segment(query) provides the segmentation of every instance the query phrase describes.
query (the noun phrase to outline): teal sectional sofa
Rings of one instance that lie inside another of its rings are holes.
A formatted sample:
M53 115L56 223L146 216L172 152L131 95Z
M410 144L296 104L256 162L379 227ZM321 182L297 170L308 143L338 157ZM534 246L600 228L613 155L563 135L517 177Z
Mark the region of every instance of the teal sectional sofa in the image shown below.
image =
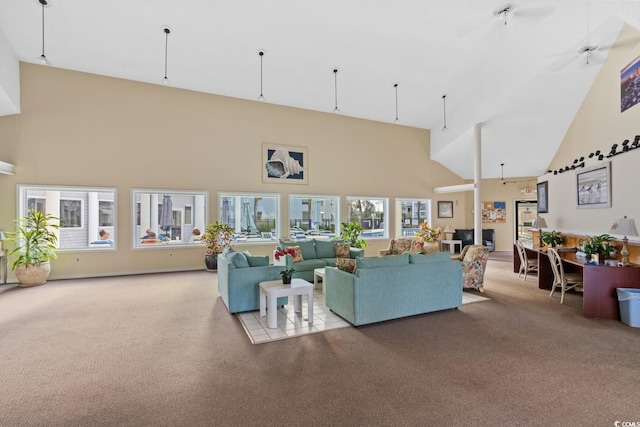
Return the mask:
M218 289L220 296L230 313L259 310L259 283L263 281L281 280L280 272L283 266L269 265L269 256L254 256L236 251L231 248L226 248L218 257ZM285 306L288 302L288 297L278 298L277 306Z
M343 241L329 240L309 239L309 240L290 242L281 241L277 249L281 249L287 247L300 246L304 260L297 262L293 262L293 258L289 256L282 257L280 261L281 269L285 264L287 268L294 268L293 277L303 279L313 283L313 270L317 268L322 268L336 265L336 254L335 243L344 243ZM364 249L356 248L349 248L349 258L364 257ZM274 264L279 263L275 259Z
M328 267L325 271L324 284L326 291L326 306L334 312L355 326L458 307L462 304L462 271L460 263L456 260L451 260L448 251L429 254L404 254L373 258L356 258L356 267L353 274L334 267Z

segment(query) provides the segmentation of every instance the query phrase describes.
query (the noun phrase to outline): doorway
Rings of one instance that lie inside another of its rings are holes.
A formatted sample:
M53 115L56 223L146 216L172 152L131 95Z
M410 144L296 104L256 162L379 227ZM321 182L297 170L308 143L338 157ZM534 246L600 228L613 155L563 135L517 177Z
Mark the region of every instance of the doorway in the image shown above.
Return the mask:
M531 229L533 221L537 216L537 201L533 200L515 200L515 207L516 216L515 221L515 233L516 239L525 245L533 245L533 235Z

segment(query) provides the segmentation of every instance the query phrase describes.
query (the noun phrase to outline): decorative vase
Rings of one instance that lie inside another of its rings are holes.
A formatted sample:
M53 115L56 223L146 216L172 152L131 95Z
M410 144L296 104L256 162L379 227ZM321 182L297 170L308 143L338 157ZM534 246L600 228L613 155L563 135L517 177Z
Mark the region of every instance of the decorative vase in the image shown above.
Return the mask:
M206 270L209 271L217 271L217 260L218 254L205 254L205 260Z
M18 265L15 271L16 276L19 282L19 287L27 287L39 285L46 283L48 277L51 269L49 260L38 264L24 264Z
M282 281L284 285L289 285L291 284L292 276L290 275L282 275Z

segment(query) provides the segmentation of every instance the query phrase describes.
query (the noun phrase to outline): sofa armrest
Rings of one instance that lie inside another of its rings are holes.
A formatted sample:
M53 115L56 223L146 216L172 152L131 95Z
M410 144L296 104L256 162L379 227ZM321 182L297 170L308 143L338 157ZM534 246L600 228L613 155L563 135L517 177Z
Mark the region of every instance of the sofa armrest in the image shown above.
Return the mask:
M351 247L350 250L350 258L354 258L353 259L360 257L364 257L365 255L365 250L361 248L355 248Z

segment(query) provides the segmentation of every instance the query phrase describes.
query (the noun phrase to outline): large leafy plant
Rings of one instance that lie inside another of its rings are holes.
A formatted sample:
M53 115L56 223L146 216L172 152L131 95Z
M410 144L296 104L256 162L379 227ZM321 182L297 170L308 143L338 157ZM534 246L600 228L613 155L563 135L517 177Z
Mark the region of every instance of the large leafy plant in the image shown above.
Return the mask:
M609 243L615 239L611 235L607 234L601 234L601 235L590 237L587 240L583 239L579 239L579 244L582 245L585 254L590 255L598 254L602 259L606 259L612 251L616 249Z
M225 248L231 244L232 238L235 230L230 226L217 220L216 222L209 224L202 235L200 242L207 247L205 254L207 255L220 254Z
M54 230L59 228L59 219L50 214L46 214L32 209L26 216L18 220L17 232L13 233L11 240L16 242L16 247L8 253L15 258L11 266L14 270L19 265L36 265L56 258L58 237Z
M366 246L366 242L358 237L362 234L363 230L362 226L356 222L352 221L348 223L342 223L341 234L337 239L342 239L352 247L357 248L363 248Z
M549 246L554 247L561 244L563 242L563 238L560 234L560 232L556 232L554 229L553 231L547 232L543 232L540 234L540 238L545 244Z

